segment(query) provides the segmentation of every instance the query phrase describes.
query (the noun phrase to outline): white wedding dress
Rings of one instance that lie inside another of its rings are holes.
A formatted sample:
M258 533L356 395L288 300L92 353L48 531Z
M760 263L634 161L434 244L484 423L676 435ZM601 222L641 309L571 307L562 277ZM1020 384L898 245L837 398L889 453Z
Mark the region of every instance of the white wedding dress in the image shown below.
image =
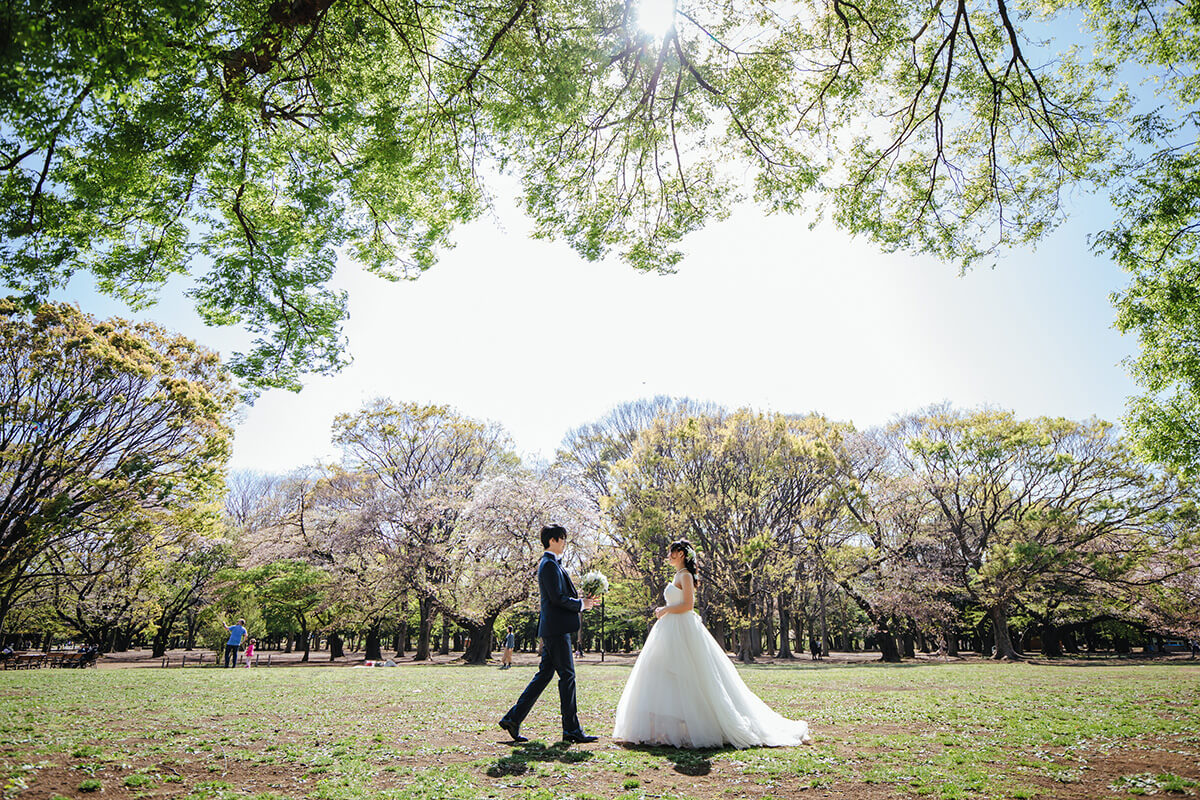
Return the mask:
M788 720L772 710L747 687L725 653L704 626L697 613L667 613L654 625L633 667L617 707L612 738L629 743L667 744L685 748L776 746L801 744L810 740L807 722ZM672 582L665 587L664 596L669 606L683 601L683 591Z

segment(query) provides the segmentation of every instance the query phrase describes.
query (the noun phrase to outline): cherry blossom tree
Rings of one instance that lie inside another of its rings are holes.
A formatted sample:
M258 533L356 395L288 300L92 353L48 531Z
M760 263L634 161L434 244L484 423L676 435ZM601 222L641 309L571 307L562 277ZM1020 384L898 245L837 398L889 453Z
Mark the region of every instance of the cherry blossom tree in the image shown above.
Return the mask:
M588 502L562 469L531 470L521 469L494 476L477 485L461 515L446 560L448 579L427 588L439 611L465 629L472 642L463 656L468 663L485 663L491 653L493 632L497 618L505 611L537 594L536 567L543 548L540 538L541 527L555 522L567 529L570 545L566 561L576 564L595 536L597 518Z
M344 449L344 469L360 474L372 487L364 497L363 522L381 538L400 581L418 596L419 636L415 660L425 660L431 657L430 644L437 596L440 586L456 578L452 550L455 545L458 522L478 483L518 463L507 436L499 426L470 419L445 406L396 403L381 399L352 414L341 414L334 422L334 441Z

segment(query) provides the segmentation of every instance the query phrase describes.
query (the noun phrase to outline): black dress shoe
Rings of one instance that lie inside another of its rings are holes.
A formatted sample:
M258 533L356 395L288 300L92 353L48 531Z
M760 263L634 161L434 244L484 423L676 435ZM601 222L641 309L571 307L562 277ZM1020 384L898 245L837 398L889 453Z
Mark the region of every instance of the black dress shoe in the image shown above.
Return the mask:
M500 720L498 724L501 728L508 732L514 741L519 742L523 742L528 741L528 738L520 735L519 732L519 725L507 720Z
M563 741L574 743L588 743L598 741L599 737L583 734L564 734L562 738Z

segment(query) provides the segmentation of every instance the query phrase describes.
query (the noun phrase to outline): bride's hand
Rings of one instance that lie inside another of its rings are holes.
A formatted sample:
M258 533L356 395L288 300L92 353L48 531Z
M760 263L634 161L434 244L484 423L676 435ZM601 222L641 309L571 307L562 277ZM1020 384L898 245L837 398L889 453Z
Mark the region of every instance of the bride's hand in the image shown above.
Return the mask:
M655 609L655 613L656 619L660 619L668 613L667 609L664 605L664 607L659 607Z

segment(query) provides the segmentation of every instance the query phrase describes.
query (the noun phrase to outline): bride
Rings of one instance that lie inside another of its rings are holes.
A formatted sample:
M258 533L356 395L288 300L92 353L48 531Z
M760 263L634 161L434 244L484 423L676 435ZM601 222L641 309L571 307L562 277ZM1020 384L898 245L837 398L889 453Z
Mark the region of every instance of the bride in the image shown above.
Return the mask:
M774 712L745 685L722 648L714 640L693 610L697 580L694 550L686 539L671 543L667 562L678 571L663 592L668 605L654 610L659 621L653 627L635 663L618 704L613 733L614 739L630 743L666 744L687 748L719 747L730 744L741 749L757 745L778 746L811 742L807 722L789 720Z

